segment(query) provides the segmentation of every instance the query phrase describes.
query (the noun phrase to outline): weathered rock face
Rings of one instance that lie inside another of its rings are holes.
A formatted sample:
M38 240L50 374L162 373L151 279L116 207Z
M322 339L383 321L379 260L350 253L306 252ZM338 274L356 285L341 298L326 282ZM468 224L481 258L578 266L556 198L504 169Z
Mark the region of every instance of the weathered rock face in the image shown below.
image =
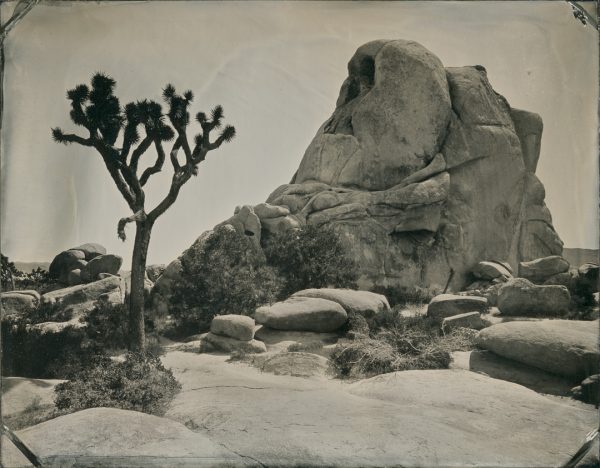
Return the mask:
M544 205L544 188L534 174L539 156L542 127L541 118L536 114L511 108L505 99L493 90L483 67L444 68L438 58L414 41L373 41L358 49L348 66L349 74L343 85L333 115L319 130L307 150L292 183L278 188L268 199L268 203L289 208L292 215L309 224L329 225L346 238L362 273L362 286L385 285L444 287L452 269L454 273L451 287L457 289L465 284L467 272L479 261L491 258L509 262L515 269L520 261L562 252L562 243L552 228L550 213Z
M491 259L505 263L516 272L519 262L562 253L562 243L552 226L551 215L544 203L544 187L534 174L540 154L542 123L538 114L511 108L506 99L493 90L484 68L480 66L445 68L437 57L416 42L401 40L379 40L362 45L348 63L348 76L343 84L332 116L323 124L310 144L291 183L276 188L263 205L238 207L233 217L225 222L252 237L258 246L265 233L272 234L307 224L332 228L345 240L359 268L361 290L377 286L421 287L442 290L448 282L451 290L458 290L466 285L471 271L478 262Z

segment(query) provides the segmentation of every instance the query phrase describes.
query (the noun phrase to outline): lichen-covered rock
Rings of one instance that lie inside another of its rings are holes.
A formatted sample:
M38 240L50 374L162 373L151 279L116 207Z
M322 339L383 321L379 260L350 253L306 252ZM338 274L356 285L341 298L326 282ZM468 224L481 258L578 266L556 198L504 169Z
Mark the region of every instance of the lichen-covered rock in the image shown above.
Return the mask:
M254 337L255 320L250 317L239 315L230 314L224 315L215 316L212 321L210 327L211 333L244 341L251 341Z
M497 307L503 315L518 316L525 316L529 315L538 316L547 316L551 317L560 315L568 310L570 303L570 294L568 290L565 286L557 285L536 285L526 279L520 278L515 278L510 280L501 287L498 292Z
M255 321L270 328L282 330L323 332L331 332L340 328L347 321L347 312L336 302L319 298L301 297L291 297L285 301L276 303L272 305L259 307L255 313Z
M336 302L342 306L347 313L357 313L369 318L383 311L390 310L390 306L386 297L382 295L367 291L352 290L348 289L323 288L319 289L308 289L299 291L293 294L292 297L308 297L325 299Z
M598 348L598 322L565 320L543 320L541 321L515 321L493 325L481 331L478 336L478 344L484 348L504 357L566 377L581 378L596 372L600 355Z
M563 257L556 255L536 259L531 261L523 262L519 263L519 275L533 282L543 282L550 277L568 271L570 265Z
M488 305L487 299L483 297L473 296L465 296L449 294L441 294L433 298L428 305L427 310L427 316L441 320L445 318L470 312L483 312L487 309Z

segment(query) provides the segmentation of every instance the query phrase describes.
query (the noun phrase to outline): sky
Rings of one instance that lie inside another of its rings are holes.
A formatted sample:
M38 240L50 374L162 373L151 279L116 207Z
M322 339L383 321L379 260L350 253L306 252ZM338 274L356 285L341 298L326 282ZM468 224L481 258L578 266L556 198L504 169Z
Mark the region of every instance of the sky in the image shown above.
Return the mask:
M202 233L232 215L236 205L261 203L277 186L289 182L318 128L333 112L339 89L347 73L346 64L360 44L376 39L414 39L438 56L445 66L484 65L494 90L505 96L512 106L540 113L545 125L537 174L546 187L546 202L552 214L555 227L567 247L598 248L598 160L597 156L598 32L574 19L568 4L559 1L411 2L90 2L39 4L12 30L5 44L5 97L1 147L1 251L15 261L49 261L59 252L86 242L98 242L130 263L134 227L129 225L127 242L117 240L117 221L130 213L98 156L91 148L55 144L49 130L56 125L71 132L79 129L70 122L65 90L89 81L94 72L103 71L117 80L116 94L123 103L146 98L160 100L162 88L171 81L179 90L191 89L196 94L191 113L223 105L227 122L236 126L237 138L208 155L197 176L184 186L177 202L154 225L148 263L169 263ZM172 169L166 165L163 173L152 178L147 187L147 206L154 206L168 190ZM2 4L3 22L12 11L14 1Z

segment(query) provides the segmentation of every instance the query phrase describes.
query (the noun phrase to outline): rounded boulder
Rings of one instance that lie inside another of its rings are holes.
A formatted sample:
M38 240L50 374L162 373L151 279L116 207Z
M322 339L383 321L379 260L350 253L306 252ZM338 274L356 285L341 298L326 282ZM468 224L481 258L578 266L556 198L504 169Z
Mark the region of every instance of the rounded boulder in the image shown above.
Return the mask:
M215 316L211 323L210 330L213 334L232 338L243 341L251 341L254 337L255 320L250 317L239 315L230 314L226 315Z
M343 307L336 302L319 298L297 297L291 297L285 301L276 303L272 305L260 307L256 310L255 317L256 322L275 329L283 330L326 332L331 332L340 328L347 321L347 314Z

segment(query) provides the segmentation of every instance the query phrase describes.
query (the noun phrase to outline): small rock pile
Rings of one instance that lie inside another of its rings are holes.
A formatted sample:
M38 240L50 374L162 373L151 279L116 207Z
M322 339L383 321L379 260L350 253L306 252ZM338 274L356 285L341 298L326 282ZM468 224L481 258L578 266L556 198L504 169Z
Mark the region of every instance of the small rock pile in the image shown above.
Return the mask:
M227 352L259 353L266 352L266 345L262 342L254 339L255 321L251 317L239 315L229 314L214 317L211 323L210 332L204 334L200 336L201 349L207 351L213 350Z
M356 313L368 318L385 310L391 310L386 297L372 292L346 289L323 288L321 289L308 289L297 292L284 301L268 306L259 307L255 313L255 320L264 327L275 330L325 333L336 332L347 322L349 313Z
M578 293L578 288L582 285L593 292L598 292L599 265L591 263L587 263L577 268L571 268L567 260L560 256L555 255L519 263L519 277L513 277L512 270L506 262L487 261L479 262L472 270L472 274L476 281L470 284L462 294L486 297L489 305L498 307L501 314L507 316L539 316L554 317L559 316L569 309L571 302L571 296Z
M55 256L49 267L50 276L54 278L59 282L66 285L71 286L92 282L106 278L110 275L116 275L121 267L123 261L121 257L113 254L107 254L106 250L102 245L94 243L88 243L64 251Z
M449 331L458 327L470 328L478 330L484 328L484 323L481 318L481 313L486 312L489 306L486 298L477 296L468 296L449 294L442 294L433 298L428 305L427 310L427 316L440 321L443 331Z

